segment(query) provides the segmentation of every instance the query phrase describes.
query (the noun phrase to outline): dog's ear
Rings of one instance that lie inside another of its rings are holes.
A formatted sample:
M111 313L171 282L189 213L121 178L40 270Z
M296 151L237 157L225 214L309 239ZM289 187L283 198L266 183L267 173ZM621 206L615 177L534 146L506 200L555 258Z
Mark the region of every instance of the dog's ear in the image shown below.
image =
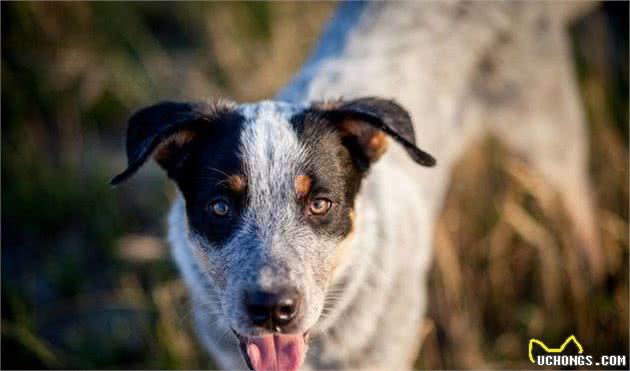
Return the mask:
M389 100L371 97L367 97L348 101L319 103L313 106L322 112L327 121L331 122L340 133L343 143L350 151L356 163L360 168L365 169L379 158L385 152L387 145L386 134L402 145L413 160L421 165L430 167L436 165L436 160L430 155L416 146L414 130L410 116L406 110L393 101Z
M112 179L111 184L116 185L130 177L152 156L161 167L165 169L170 176L185 161L190 148L200 131L208 130L213 122L223 115L233 110L234 104L224 101L216 102L183 103L171 102L163 102L140 110L131 116L128 122L126 146L128 164L126 169Z

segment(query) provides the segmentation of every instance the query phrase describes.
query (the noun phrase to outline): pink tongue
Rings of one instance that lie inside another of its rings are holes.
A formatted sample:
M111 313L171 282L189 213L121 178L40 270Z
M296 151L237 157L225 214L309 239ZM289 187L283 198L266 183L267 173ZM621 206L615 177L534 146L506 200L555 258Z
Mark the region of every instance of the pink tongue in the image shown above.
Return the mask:
M296 371L301 365L304 358L305 343L304 338L301 334L293 335L287 335L278 334L261 337L253 337L248 339L247 352L253 368L257 371Z

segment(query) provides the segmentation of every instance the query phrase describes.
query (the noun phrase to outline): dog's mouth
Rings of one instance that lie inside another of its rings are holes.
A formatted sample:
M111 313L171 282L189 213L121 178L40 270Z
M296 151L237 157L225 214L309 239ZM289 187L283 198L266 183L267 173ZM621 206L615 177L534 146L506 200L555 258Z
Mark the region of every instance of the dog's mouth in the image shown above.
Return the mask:
M233 332L239 341L239 347L242 355L249 369L256 371L293 371L298 370L304 360L306 352L309 330L302 334L287 334L277 333L260 336L250 337L241 335L232 329Z

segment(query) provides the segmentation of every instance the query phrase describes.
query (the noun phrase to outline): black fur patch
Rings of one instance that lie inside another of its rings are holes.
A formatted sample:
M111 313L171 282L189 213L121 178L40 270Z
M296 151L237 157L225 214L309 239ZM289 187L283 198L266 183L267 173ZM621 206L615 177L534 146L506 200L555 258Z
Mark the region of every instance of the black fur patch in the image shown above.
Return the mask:
M210 242L219 245L228 239L237 227L239 218L247 204L246 192L235 192L229 184L229 176L237 175L246 180L241 168L241 162L238 156L239 137L242 129L243 117L237 114L228 114L217 121L212 131L200 136L195 142L195 147L189 154L189 158L187 162L174 177L186 201L187 213L190 225L196 233L202 236ZM212 213L210 206L212 202L218 200L222 200L228 203L230 210L226 216L218 216Z
M219 243L225 240L236 226L236 218L244 207L245 201L243 194L234 194L226 180L229 175L240 175L240 164L237 154L238 138L244 118L233 109L233 105L229 102L187 103L164 102L140 110L130 118L127 133L128 168L112 180L112 184L118 184L134 174L152 155L159 164L176 183L186 200L188 219L193 229L211 242ZM230 212L221 218L208 211L209 204L216 199L223 199L231 205Z
M323 197L333 201L334 205L327 214L320 216L313 216L303 215L303 220L311 225L314 230L331 237L343 238L352 231L352 221L350 215L354 207L354 202L360 186L362 174L358 167L354 164L352 155L348 147L343 144L340 136L325 118L314 111L308 110L291 118L291 122L298 134L298 138L311 155L305 167L307 176L311 178L312 183L309 194L300 201L305 210L314 198Z

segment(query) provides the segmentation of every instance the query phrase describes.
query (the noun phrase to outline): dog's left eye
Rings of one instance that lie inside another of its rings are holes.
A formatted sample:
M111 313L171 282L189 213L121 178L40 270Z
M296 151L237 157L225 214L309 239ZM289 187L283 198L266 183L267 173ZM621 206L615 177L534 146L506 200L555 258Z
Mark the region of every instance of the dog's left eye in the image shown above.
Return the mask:
M221 217L228 215L229 211L230 211L230 207L227 201L221 200L217 200L212 202L208 205L208 210L215 215Z
M309 209L310 213L314 215L323 215L327 213L330 209L332 205L331 201L325 198L316 198L310 202Z

